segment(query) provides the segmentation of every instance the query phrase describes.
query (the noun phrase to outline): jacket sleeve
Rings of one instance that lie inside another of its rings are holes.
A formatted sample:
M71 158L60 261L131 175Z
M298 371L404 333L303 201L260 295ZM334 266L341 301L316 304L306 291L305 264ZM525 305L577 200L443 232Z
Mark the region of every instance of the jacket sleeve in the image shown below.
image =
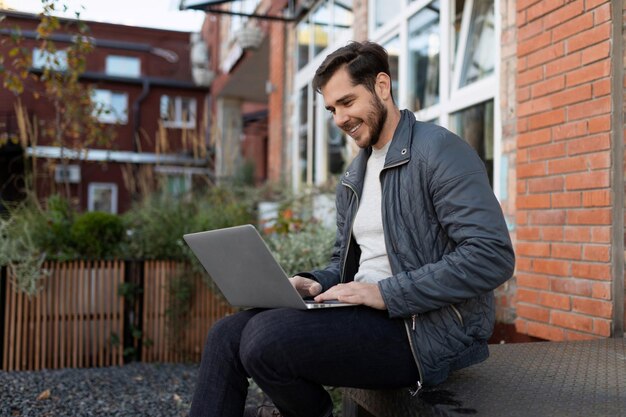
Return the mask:
M391 317L404 317L429 311L472 298L494 289L512 276L515 262L514 253L509 234L500 205L492 191L483 163L471 146L457 136L441 129L439 136L428 141L421 154L421 172L426 174L425 180L441 230L446 234L447 248L441 258L414 270L404 271L379 282L380 289Z

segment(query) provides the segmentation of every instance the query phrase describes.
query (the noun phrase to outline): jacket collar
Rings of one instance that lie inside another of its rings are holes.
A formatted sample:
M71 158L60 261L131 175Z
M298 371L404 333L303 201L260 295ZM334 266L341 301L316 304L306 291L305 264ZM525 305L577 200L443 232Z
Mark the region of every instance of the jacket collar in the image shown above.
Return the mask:
M407 162L410 158L410 153L413 126L416 121L414 114L408 110L402 110L400 120L393 136L385 161L385 168L398 165ZM368 159L372 152L371 146L361 150L349 165L343 176L342 181L345 185L352 186L360 197L364 177Z

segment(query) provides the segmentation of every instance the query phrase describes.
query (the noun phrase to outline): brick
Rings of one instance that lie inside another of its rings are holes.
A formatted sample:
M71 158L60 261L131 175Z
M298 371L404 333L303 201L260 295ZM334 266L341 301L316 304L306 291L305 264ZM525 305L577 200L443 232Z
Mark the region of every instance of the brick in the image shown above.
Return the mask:
M518 272L521 271L532 272L532 259L521 256L516 257L516 269Z
M568 341L578 341L593 340L597 339L597 337L593 335L569 330L565 330L565 340Z
M522 26L518 26L517 35L517 39L521 41L526 40L535 36L542 34L544 31L544 27L543 20L537 19Z
M546 15L562 6L564 0L553 0L549 1L543 1L531 6L527 10L527 17L529 21L539 18Z
M580 331L591 332L593 329L593 319L584 315L561 311L553 310L551 313L550 322L554 325Z
M565 337L565 333L564 329L556 327L555 326L538 322L530 321L526 323L526 334L547 340L556 341L563 341Z
M607 77L610 75L611 63L609 59L604 59L568 72L566 75L566 87L570 87L578 85Z
M540 239L540 229L537 227L519 227L517 231L517 236L518 242L523 241L534 241Z
M559 75L557 76L534 84L530 87L526 88L529 92L529 98L531 94L533 98L541 97L555 92L560 91L565 87L565 75ZM520 100L519 95L518 100Z
M536 321L548 323L550 318L550 310L546 308L539 307L525 304L518 304L516 310L518 316L530 319Z
M598 152L600 153L589 154L585 156L587 163L588 167L593 170L605 168L611 168L611 154L608 152Z
M566 114L565 109L554 109L556 110L549 111L531 116L529 118L529 129L534 130L561 124L565 121Z
M537 273L541 273L556 276L568 276L570 272L570 262L562 260L550 259L535 259L533 262L533 271Z
M581 207L582 198L582 194L579 192L565 192L563 193L554 193L551 195L552 199L552 207L557 208L576 208Z
M594 82L592 85L593 89L593 97L596 98L604 96L610 94L611 90L611 81L609 78L605 78Z
M581 156L577 157L573 157L564 159L560 159L548 161L548 174L552 175L559 174L563 174L567 173L585 171L587 168L587 162L585 157Z
M605 115L602 115L588 120L588 129L590 134L594 134L602 132L609 132L611 129L611 118L609 114Z
M530 99L531 97L531 88L528 86L523 87L517 88L516 93L516 98L518 103L522 103Z
M611 283L599 282L593 282L591 288L591 297L597 299L611 300L612 298L611 287ZM580 295L586 295L585 293Z
M549 101L552 107L556 108L572 104L586 101L592 98L592 85L582 85L574 88L569 88L562 91L549 96Z
M565 210L541 210L539 211L532 211L528 212L528 219L530 224L537 225L563 225L566 219L566 214Z
M571 173L566 176L565 181L565 188L570 191L575 190L583 190L599 188L606 188L610 186L610 174L608 170L601 170L599 171L595 171L579 173Z
M560 294L548 292L541 292L539 298L539 304L543 306L553 308L551 309L567 310L571 310L571 296L567 295Z
M573 295L586 296L592 296L592 282L588 280L579 279L575 279L568 277L566 278L552 278L550 281L550 290L554 292L560 293L564 293Z
M605 190L601 190L589 191L583 192L582 196L583 206L586 207L609 207L611 204L611 191L607 189Z
M610 251L610 247L606 245L585 245L583 248L583 260L588 261L605 262L609 262L611 256Z
M528 69L530 68L538 66L564 56L565 49L564 46L564 42L560 42L558 43L549 45L544 48L529 54L526 56Z
M529 85L544 79L544 71L543 67L537 67L522 71L518 71L516 79L516 87L521 87Z
M536 145L548 143L551 141L552 133L550 128L549 128L526 132L522 133L518 136L517 143L518 147L523 148Z
M547 171L545 162L539 162L537 163L518 164L517 169L517 178L524 178L542 176L546 175Z
M567 259L578 260L582 259L582 249L581 245L572 243L552 243L551 248L551 252L552 258L559 259Z
M591 45L610 39L611 27L610 22L606 22L606 23L599 25L573 36L568 39L568 51L573 52Z
M519 29L520 28L527 24L526 11L524 10L522 11L517 13L516 16L516 25Z
M541 97L523 103L519 103L517 107L517 116L520 117L528 116L530 115L548 111L552 109L552 103L548 97Z
M520 12L526 9L542 0L517 0L516 3L516 8L517 12Z
M552 130L553 139L557 141L578 137L588 134L587 120L582 120L563 124L562 125L553 127Z
M528 289L527 288L519 287L517 293L517 301L520 303L528 303L537 305L539 301L540 297L540 291Z
M544 17L543 21L545 29L548 29L568 21L573 18L580 15L584 12L584 3L582 0L578 0L569 3L551 13Z
M610 265L606 264L600 264L584 262L576 262L572 264L571 272L574 277L591 279L601 281L609 280L611 276L610 269Z
M550 243L526 242L518 242L516 249L516 254L532 257L548 257L550 254ZM520 278L518 277L518 283Z
M591 63L609 58L610 54L611 46L609 41L604 41L604 42L594 45L588 47L582 50L582 64L585 65L591 64Z
M572 53L568 51L568 54L562 58L556 60L546 64L545 67L545 74L542 70L541 77L545 76L545 79L548 79L559 74L568 73L568 72L580 67L582 64L582 53ZM531 82L540 80L542 78L538 78L530 82L527 82L527 84L531 83ZM537 68L534 70L539 70L542 68Z
M517 210L515 213L516 224L521 226L527 224L528 220L528 213L530 212L523 210Z
M581 119L588 119L598 115L610 113L611 109L611 104L610 97L604 97L597 99L582 103L576 104L568 107L568 117L570 121Z
M572 300L572 311L589 315L596 317L605 318L611 318L613 311L613 306L611 302L607 301L590 299L591 298L573 297Z
M562 226L558 225L559 226L543 226L541 229L541 233L543 240L553 242L558 242L563 241L564 234Z
M517 181L516 182L516 190L518 195L527 193L527 181L525 180L519 180Z
M527 119L525 118L520 118L522 119L518 119L516 124L517 130L518 133L521 134L525 133L528 129L527 125L528 123Z
M546 290L550 290L550 280L548 277L541 275L522 273L518 273L516 276L518 287L526 287L535 289Z
M612 335L611 332L611 321L597 318L593 320L593 330L594 334L604 337L609 337Z
M573 139L568 142L568 155L570 156L601 151L608 151L610 148L610 134L606 133L602 133L593 136L589 136L578 139Z
M571 225L611 225L611 209L582 209L580 210L569 210L566 215L566 222Z
M564 240L570 242L582 242L584 243L591 242L591 228L587 226L566 226L564 229Z
M560 191L564 191L564 178L561 176L556 176L554 177L548 177L532 178L528 180L528 191L531 193L540 193Z
M611 243L611 228L608 226L604 227L594 227L591 231L591 237L590 242L595 243Z
M593 14L586 13L564 22L553 28L552 32L553 38L552 36L553 42L560 41L564 39L569 38L581 32L581 31L591 29L593 26Z
M531 53L540 49L544 48L550 44L552 40L552 35L551 31L544 31L537 35L522 41L518 43L517 52L517 57L523 57Z
M598 7L593 11L594 19L594 25L599 25L610 20L611 18L611 6L610 2L606 2Z

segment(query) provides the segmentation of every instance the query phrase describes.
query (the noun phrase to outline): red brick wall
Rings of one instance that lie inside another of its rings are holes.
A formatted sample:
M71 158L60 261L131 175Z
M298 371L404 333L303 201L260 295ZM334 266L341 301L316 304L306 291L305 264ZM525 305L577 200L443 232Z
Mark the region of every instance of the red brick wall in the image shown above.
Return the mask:
M551 340L568 340L610 336L613 310L611 287L611 226L612 222L611 177L611 99L610 95L611 71L610 53L611 15L610 2L605 0L550 1L531 0L518 0L516 4L517 14L517 194L516 198L517 308L516 328L519 332Z

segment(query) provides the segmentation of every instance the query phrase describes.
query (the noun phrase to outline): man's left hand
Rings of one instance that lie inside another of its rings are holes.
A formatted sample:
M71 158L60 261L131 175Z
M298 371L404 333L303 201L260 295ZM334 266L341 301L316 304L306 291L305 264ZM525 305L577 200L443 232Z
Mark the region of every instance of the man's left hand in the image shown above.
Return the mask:
M364 305L381 310L387 309L377 284L354 282L350 282L348 283L335 285L323 293L315 297L315 301L318 302L329 300L336 300L347 303Z

